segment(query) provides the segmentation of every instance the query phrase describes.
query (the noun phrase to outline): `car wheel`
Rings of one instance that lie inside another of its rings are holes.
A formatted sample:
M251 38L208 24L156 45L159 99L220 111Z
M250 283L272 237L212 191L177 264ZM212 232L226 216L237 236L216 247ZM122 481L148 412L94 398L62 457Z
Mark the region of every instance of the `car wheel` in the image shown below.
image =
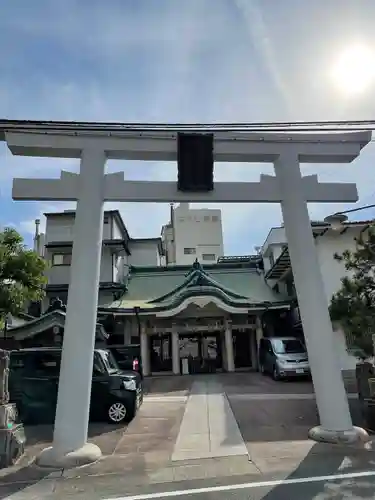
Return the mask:
M273 380L277 381L280 380L280 375L276 365L275 365L273 369L272 376Z
M112 423L116 424L124 422L127 418L128 412L126 407L124 403L119 401L118 401L111 404L108 409L107 414L109 422Z

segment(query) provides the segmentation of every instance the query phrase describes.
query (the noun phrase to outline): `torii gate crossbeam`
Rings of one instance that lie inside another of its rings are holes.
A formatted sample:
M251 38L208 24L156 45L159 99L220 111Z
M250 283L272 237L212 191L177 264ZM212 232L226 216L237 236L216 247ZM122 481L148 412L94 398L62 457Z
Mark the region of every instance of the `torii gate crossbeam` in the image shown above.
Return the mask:
M319 183L316 176L301 177L300 162L329 163L349 163L359 155L361 150L372 138L369 132L337 134L288 134L225 132L214 132L214 161L273 162L276 176L261 176L260 183L218 183L212 193L188 194L178 192L175 183L125 181L122 173L105 175L105 159L122 159L172 161L177 157L176 133L165 131L136 131L106 132L105 126L95 131L73 123L63 130L53 123L34 125L27 131L27 125L0 130L0 141L3 134L12 153L16 155L79 158L81 162L79 175L63 172L60 179L14 179L13 199L54 200L77 200L71 273L53 446L43 451L39 458L39 464L46 465L68 466L91 462L100 456L100 448L87 443L88 418L90 398L103 223L103 201L151 201L262 202L281 203L284 222L320 418L320 426L311 430L309 434L313 439L332 442L351 442L366 438L366 432L353 426L337 356L325 292L312 233L307 207L307 201L326 202L357 202L357 190L354 184Z

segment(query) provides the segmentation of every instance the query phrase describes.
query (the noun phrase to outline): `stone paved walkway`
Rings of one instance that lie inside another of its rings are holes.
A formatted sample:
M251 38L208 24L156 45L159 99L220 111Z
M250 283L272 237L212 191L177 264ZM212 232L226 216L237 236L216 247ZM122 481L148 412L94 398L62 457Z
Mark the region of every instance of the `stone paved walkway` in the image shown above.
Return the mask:
M172 461L176 461L233 456L247 456L247 449L225 393L221 385L208 381L195 381L189 397L172 457Z

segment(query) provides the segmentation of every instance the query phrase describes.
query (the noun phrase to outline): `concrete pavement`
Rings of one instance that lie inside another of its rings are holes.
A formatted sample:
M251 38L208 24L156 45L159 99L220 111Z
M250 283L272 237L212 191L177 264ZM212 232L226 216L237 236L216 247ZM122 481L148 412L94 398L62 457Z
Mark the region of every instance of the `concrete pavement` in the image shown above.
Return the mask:
M0 472L0 500L9 497L13 500L76 498L99 500L107 498L143 495L180 490L193 490L199 487L209 488L237 484L282 480L288 477L299 478L336 474L344 469L350 473L375 470L374 453L370 450L346 448L318 444L306 439L308 429L318 422L312 387L308 382L277 383L255 374L241 374L239 386L234 385L238 374L233 377L169 377L153 382L138 415L129 426L107 426L103 424L91 424L90 439L100 445L105 456L97 463L80 469L56 471L52 474L28 465L33 454L48 444L51 437L51 428L41 435L29 433L29 449L23 461L16 467ZM188 493L198 498L261 498L264 491L269 494L271 485L244 488ZM314 481L297 484L273 484L272 488L289 488L296 491L301 487L312 492ZM360 418L354 395L351 403L354 419ZM159 495L144 498L165 498ZM310 499L305 493L301 498Z
M239 456L248 456L248 452L232 410L222 386L212 381L202 382L197 381L193 384L191 393L189 397L172 457L172 461L194 460L218 457Z

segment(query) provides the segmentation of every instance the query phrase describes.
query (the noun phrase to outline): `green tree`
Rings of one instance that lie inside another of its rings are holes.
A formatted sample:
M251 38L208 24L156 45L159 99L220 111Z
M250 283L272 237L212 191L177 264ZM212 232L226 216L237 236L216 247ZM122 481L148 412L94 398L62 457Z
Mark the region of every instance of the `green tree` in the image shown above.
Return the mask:
M371 226L366 236L362 233L356 240L356 251L345 250L341 255L335 253L334 258L344 263L349 275L341 279L342 286L332 297L330 305L330 313L332 321L339 322L347 336L351 341L351 346L358 357L365 358L373 356L374 350L372 336L375 332L375 227Z
M35 252L27 248L24 244L22 236L13 228L5 228L0 234L0 321L4 321L5 316L9 313L16 314L23 311L25 304L29 301L39 301L45 296L45 285L47 281L45 275L46 265L46 261Z

